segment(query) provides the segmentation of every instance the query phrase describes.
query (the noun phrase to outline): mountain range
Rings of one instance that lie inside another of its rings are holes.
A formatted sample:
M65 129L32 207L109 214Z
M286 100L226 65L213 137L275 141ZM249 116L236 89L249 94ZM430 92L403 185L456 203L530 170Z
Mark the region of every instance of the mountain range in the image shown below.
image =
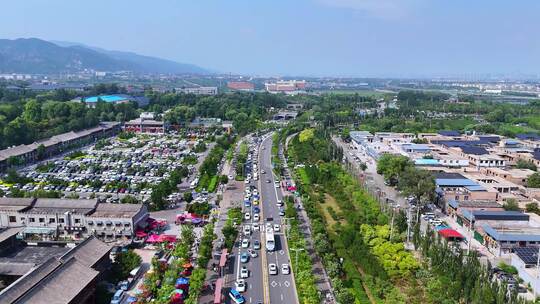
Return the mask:
M56 41L52 42L34 38L22 38L13 40L5 39L0 39L0 73L56 74L61 73L70 73L82 71L86 69L111 72L120 71L129 71L137 73L195 74L211 74L208 70L192 64L180 63L174 61L127 52L107 50L88 46L78 43Z

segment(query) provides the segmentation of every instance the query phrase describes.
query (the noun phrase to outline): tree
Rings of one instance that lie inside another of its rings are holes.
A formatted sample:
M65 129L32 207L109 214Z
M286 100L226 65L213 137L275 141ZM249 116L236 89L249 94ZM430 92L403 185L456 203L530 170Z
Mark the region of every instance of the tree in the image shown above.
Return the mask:
M540 188L540 173L537 172L537 173L532 174L527 180L527 187L532 188Z
M386 180L390 180L397 179L401 173L405 171L406 168L414 166L408 158L404 156L398 156L387 154L383 154L379 159L377 163L377 173L384 175Z
M139 202L139 200L135 197L131 195L126 195L121 199L121 203L126 204L138 204Z
M418 217L421 208L424 204L432 199L435 193L436 184L434 178L431 173L425 170L421 170L414 167L409 167L404 170L399 179L398 188L406 195L414 197L419 205L419 207L417 210L417 221L419 217Z
M142 260L140 256L132 250L127 250L129 251L119 253L115 258L115 261L112 266L113 271L112 272L118 280L122 280L128 277L129 274L132 270L141 265Z
M532 213L536 213L538 214L540 213L540 209L538 205L539 204L535 202L531 202L531 203L526 204L526 212Z
M42 144L41 143L38 147L37 146L36 153L38 160L43 160L45 157L45 146Z
M514 199L507 199L505 203L503 204L503 208L507 211L519 211L521 210L516 200Z
M532 161L528 161L523 159L519 159L516 163L516 168L523 169L529 169L535 171L537 171L537 167L536 166Z
M189 203L193 200L193 196L191 192L189 190L188 192L184 192L183 197L184 200L188 203Z

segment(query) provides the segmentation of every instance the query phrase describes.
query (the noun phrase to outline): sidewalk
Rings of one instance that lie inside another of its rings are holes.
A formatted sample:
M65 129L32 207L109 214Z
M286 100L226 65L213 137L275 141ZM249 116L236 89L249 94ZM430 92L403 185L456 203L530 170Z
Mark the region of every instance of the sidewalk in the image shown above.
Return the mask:
M310 220L302 204L301 198L295 197L295 202L297 203L298 217L300 224L300 228L306 241L307 250L311 258L313 272L317 279L316 282L317 288L321 294L322 302L320 303L328 304L335 303L334 299L333 290L328 276L320 258L315 251L314 246ZM292 176L285 158L283 154L283 148L280 144L280 156L284 164L285 164L284 169L287 175L286 180L291 180ZM284 195L289 195L294 197L294 194L282 188ZM295 134L293 134L286 139L286 145L289 141Z
M227 184L222 186L218 191L222 191L222 199L217 210L216 220L214 228L214 232L217 240L223 238L222 229L227 219L227 212L231 207L236 207L235 203L241 202L244 189L245 186L243 182L233 180L229 180ZM213 270L213 265L219 264L220 257L214 253L220 253L221 249L216 247L219 242L214 242L214 246L212 252L212 258L208 264L206 278L206 283L210 286L219 278L219 274ZM212 287L204 290L201 294L198 303L207 304L212 304L214 299L214 291ZM226 160L220 172L223 175L230 175L231 164Z

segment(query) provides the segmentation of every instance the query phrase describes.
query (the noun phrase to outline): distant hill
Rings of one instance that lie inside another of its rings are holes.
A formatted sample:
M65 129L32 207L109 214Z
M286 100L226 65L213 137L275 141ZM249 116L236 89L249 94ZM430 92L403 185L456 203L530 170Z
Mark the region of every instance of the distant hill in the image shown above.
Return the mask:
M144 73L202 74L209 74L210 72L196 65L179 63L154 57L144 56L129 52L111 51L85 46L81 44L64 42L51 42L35 38L10 40L0 38L0 73L24 73L49 74L67 72L75 72L87 69L102 71L130 71Z

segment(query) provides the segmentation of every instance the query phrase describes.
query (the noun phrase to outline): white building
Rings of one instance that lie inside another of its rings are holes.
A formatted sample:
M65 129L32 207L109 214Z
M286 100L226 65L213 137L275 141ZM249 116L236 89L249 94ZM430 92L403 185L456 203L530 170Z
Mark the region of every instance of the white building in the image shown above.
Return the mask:
M179 92L187 94L204 95L217 95L218 93L218 88L216 87L192 87L188 88L175 88L176 92Z

